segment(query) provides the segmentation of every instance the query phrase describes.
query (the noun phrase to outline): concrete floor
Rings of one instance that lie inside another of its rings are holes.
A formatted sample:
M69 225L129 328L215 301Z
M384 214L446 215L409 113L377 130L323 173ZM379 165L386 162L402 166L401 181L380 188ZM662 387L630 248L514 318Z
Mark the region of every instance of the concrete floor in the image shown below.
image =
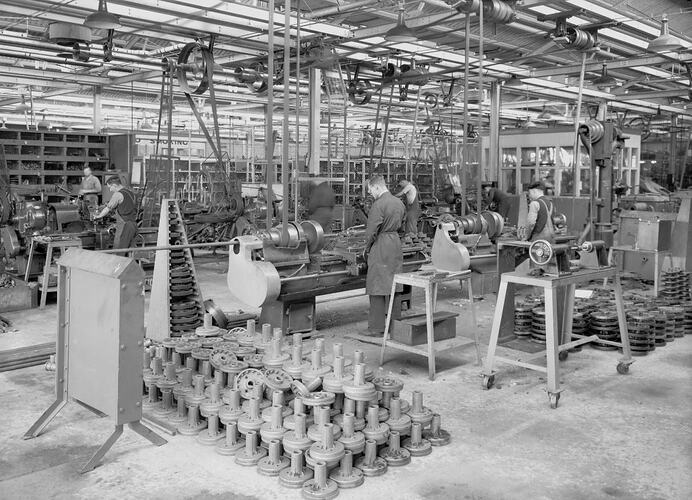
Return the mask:
M472 345L438 356L438 378L429 382L425 359L390 350L382 373L392 373L406 382L402 397L410 398L411 390L424 390L426 404L442 415L444 428L452 434L453 443L377 478L368 478L361 488L340 491L339 498L349 499L394 496L403 499L692 499L692 336L687 336L636 361L628 375L617 375L615 368L618 353L599 351L586 347L561 364L564 390L558 410L549 409L543 375L518 368L500 372L493 390L482 391ZM169 444L156 448L128 429L95 471L81 476L80 468L113 430L109 419L97 417L75 404L68 405L36 440L23 441L22 434L53 400L53 374L36 367L0 374L0 406L5 409L0 434L0 499L60 498L245 499L301 498L299 492L280 487L276 478L263 477L185 436L165 436ZM343 334L363 329L367 298L362 296L318 303L318 334L324 336L328 349L333 342L343 342L347 355L360 348L374 367L378 348L344 338ZM0 336L0 348L49 340L55 330L56 314L54 305L39 313L11 313L19 332ZM226 293L223 261L197 264L204 293L227 312L238 307ZM457 284L439 292L440 308L461 312L457 326L461 335L472 336L466 300L460 300ZM479 305L480 331L486 346L494 304L494 295L487 295Z

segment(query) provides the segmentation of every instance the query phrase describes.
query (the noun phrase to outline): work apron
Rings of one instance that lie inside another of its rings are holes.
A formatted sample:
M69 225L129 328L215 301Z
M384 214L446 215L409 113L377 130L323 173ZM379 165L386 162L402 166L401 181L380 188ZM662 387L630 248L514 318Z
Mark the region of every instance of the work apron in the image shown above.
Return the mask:
M368 269L366 279L366 293L369 295L390 295L394 274L402 272L403 260L401 241L397 232L381 232L376 238L368 254Z

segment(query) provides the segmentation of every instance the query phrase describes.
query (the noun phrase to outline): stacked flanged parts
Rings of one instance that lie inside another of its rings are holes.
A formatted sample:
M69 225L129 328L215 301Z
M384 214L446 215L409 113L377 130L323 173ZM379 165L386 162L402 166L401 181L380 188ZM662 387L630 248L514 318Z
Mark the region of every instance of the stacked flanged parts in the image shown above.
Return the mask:
M678 268L675 268L666 270L661 273L659 294L664 298L684 302L691 300L690 289L690 273Z
M201 298L199 294L192 262L192 255L188 248L170 250L169 261L170 328L171 334L176 336L192 332L202 325L202 320L204 312ZM177 203L173 201L168 203L169 219L169 239L168 244L172 246L183 245L187 243L182 218Z
M167 339L154 349L144 350L144 408L176 425L181 434L196 435L199 443L215 446L217 453L234 456L236 464L256 467L259 474L278 477L283 486L301 489L305 498L334 498L341 488L352 488L363 484L365 477L383 475L389 468L407 465L412 457L430 454L433 446L448 445L451 435L441 428L441 417L423 404L423 393L414 390L411 403L399 398L404 383L392 377L376 377L364 363L363 352L355 351L352 361L344 358L342 344L334 344L333 356L326 359L322 339L317 339L308 360L304 359L301 334L294 334L290 351L284 349L282 331L265 324L260 334L255 332L254 321L249 321L246 328L236 328L218 337L198 338L194 336Z

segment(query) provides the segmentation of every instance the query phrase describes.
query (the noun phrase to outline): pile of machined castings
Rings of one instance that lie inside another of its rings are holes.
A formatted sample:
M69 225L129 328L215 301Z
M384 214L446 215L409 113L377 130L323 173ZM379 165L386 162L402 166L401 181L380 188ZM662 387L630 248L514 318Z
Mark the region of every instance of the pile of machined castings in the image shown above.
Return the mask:
M291 347L285 346L281 330L266 324L256 333L254 321L248 321L247 327L228 330L199 328L201 334L170 338L146 348L144 354L144 388L143 409L174 426L181 435L194 435L199 443L215 447L219 454L233 456L236 464L256 468L261 475L276 476L284 487L301 488L304 498L332 498L338 495L339 488L353 488L363 484L365 477L382 475L391 467L406 466L413 457L428 455L434 446L448 445L451 435L441 428L441 417L423 404L423 393L414 390L411 403L399 398L404 382L389 376L378 377L365 365L362 351L355 351L353 359L344 358L342 344L334 344L332 357L326 357L322 339L316 339L308 359L304 359L302 335L294 333Z

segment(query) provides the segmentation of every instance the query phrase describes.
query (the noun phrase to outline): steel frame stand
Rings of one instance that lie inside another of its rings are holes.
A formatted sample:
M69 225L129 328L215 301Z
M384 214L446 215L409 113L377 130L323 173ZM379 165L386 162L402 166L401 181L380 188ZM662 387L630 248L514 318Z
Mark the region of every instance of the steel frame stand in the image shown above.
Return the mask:
M502 274L484 369L482 373L484 389L488 389L493 385L495 376L494 365L496 361L541 372L547 374L547 391L552 409L557 408L562 390L559 381L559 361L567 358L568 349L594 341L623 349L623 357L618 360L617 371L621 374L627 374L633 361L630 349L625 311L619 274L615 268L610 267L598 269L578 271L572 274L558 277L543 276L534 277L515 272ZM513 328L513 318L508 317L504 306L508 298L513 305L515 284L519 284L543 288L545 297L546 323L546 350L533 354L514 351L521 359L502 357L495 354L501 329ZM614 277L614 288L621 342L616 342L601 340L595 335L585 336L572 334L572 319L576 284L596 280L601 280L610 277ZM559 331L558 293L561 289L566 291L565 298L562 335ZM546 355L546 367L529 362Z
M56 399L23 436L25 440L34 438L38 436L48 423L65 407L68 402L67 398ZM111 435L94 454L79 472L83 473L88 472L96 468L103 457L123 433L123 424L117 424L114 431ZM134 421L127 424L131 429L155 445L160 446L167 443L166 440L138 421ZM98 417L105 417L104 413L96 409L85 403L73 398L73 401L96 414ZM61 387L62 383L58 382L58 391L62 392Z
M471 270L442 273L434 273L430 271L423 271L395 274L393 280L385 326L380 353L380 367L384 362L385 351L388 347L427 357L428 363L429 379L434 380L436 373L436 353L452 349L472 343L475 345L478 365L481 363L480 344L477 327L476 312L471 281ZM463 282L467 281L471 313L474 327L474 338L459 337L435 342L434 335L434 313L436 308L438 284L450 281L459 281L463 287ZM425 296L427 344L418 346L411 346L390 339L390 329L397 284L407 285L424 289Z

